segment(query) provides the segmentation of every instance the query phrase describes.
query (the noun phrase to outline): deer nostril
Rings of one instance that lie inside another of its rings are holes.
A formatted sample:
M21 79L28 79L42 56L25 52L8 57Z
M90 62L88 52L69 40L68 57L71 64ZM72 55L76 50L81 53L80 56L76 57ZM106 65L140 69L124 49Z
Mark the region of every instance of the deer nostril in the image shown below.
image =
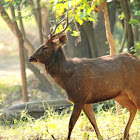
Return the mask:
M33 61L37 62L37 60L35 58L31 57L29 58L29 62L33 62Z
M29 58L29 62L31 62L31 58Z

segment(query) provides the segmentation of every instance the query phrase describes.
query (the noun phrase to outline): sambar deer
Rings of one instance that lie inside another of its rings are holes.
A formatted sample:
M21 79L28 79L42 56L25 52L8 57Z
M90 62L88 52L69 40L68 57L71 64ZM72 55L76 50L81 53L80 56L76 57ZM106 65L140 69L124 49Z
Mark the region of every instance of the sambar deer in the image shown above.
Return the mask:
M98 139L103 139L99 131L95 118L93 109L91 104L111 99L115 100L130 111L130 116L124 132L124 138L129 140L129 131L137 110L140 110L140 61L137 57L127 53L125 53L109 56L105 56L91 59L87 58L74 58L70 59L66 58L65 54L64 54L62 46L66 44L67 39L66 35L63 35L57 39L54 38L63 33L67 28L70 22L68 20L68 15L67 18L62 19L55 27L53 31L50 28L50 34L47 38L47 41L43 44L40 47L29 59L30 62L39 62L44 64L47 71L54 79L67 93L69 100L73 102L74 106L72 114L70 119L68 136L67 140L70 140L71 134L74 126L80 114L82 109L83 110L93 126ZM56 29L63 20L67 19L67 24L65 28L61 31L59 33L55 34Z

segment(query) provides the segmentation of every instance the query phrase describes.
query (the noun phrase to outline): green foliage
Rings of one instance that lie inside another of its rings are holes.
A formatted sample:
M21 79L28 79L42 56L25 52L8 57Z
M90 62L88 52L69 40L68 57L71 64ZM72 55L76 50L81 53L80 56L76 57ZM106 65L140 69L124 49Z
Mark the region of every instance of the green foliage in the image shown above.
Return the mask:
M140 41L136 41L134 42L135 44L135 49L133 46L135 54L135 55L139 56L140 54Z
M140 21L140 9L139 9L139 5L138 2L134 0L131 4L132 4L132 7L130 8L131 12L133 14L133 16L131 16L131 19L130 19L129 24L132 24L133 26L135 26L139 24L139 21ZM133 8L132 8L133 7Z
M17 5L20 5L22 16L23 19L27 21L32 20L33 20L32 17L32 16L36 14L36 12L32 10L32 8L30 4L30 1L26 0L22 1L24 0L5 0L3 3L4 8L8 11L9 14L9 9L12 5L15 9L15 18L11 20L14 21L18 21L19 19L17 12L18 13L17 7L19 6Z
M136 19L130 19L129 23L135 26L136 25L138 24L138 20Z
M92 22L96 21L96 18L94 16L95 12L94 11L95 5L99 5L100 4L100 0L97 0L94 2L87 0L76 0L78 1L72 0L68 0L70 1L65 0L61 1L63 0L52 0L50 1L52 4L52 9L55 13L56 11L56 17L59 17L60 15L64 15L64 12L65 14L66 10L68 10L70 17L74 16L74 19L81 25L83 24L83 20L85 20L94 21Z
M25 1L21 0L4 0L3 2L3 6L4 4L6 8L7 6L7 8L12 5L12 6L17 7L18 4L22 5L27 6L31 3L30 2L29 0L23 0Z
M81 26L83 24L83 20L89 21L96 22L95 13L94 9L96 5L99 5L101 0L97 0L93 2L94 1L84 0L76 0L78 1L72 0L68 0L70 1L64 0L50 0L51 5L50 6L51 10L55 13L56 13L56 17L59 22L61 16L65 15L66 11L68 10L70 20L73 16L75 21L76 20ZM29 1L27 0L21 1L23 0L5 0L3 4L5 8L7 8L8 9L11 5L15 7L16 10L17 8L17 6L20 5L22 13L22 18L26 20L31 20L31 17L36 14L37 11L36 10L32 10L32 8ZM56 33L62 30L63 26L61 25L60 24L56 31ZM79 32L77 31L73 31L73 36L79 36ZM42 1L41 2L41 7L46 7L46 2ZM19 19L19 18L16 14L16 18L11 20L15 20L18 21ZM69 30L71 30L70 25L68 29ZM36 6L33 7L36 8Z
M118 16L119 19L122 20L126 17L125 16L124 12L122 12L121 15Z
M79 36L79 32L75 31L72 31L74 32L70 35L75 36Z

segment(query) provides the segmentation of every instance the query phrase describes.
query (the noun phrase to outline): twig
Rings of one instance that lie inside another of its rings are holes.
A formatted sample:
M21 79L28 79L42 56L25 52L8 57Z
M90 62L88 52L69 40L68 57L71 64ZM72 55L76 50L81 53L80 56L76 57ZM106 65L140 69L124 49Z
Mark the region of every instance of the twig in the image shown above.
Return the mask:
M75 20L74 21L74 22L76 29L79 34L79 38L78 42L81 42L81 37L80 32L78 28Z
M51 135L50 132L48 131L48 127L47 130L46 130L48 134L50 134L51 138L52 136L53 140L57 140L56 139L52 133Z

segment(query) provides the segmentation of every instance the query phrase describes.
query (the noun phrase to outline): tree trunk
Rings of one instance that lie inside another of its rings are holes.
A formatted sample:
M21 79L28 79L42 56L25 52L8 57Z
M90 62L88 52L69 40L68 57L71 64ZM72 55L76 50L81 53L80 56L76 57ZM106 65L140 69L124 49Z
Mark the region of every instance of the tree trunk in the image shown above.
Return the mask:
M20 65L21 71L22 85L22 90L23 100L24 102L28 102L28 95L27 88L26 73L25 66L24 53L24 49L23 51L24 47L24 40L22 39L22 35L20 31L16 22L16 21L13 20L13 27L18 40L19 48ZM14 7L12 5L11 8L12 18L15 19Z
M106 33L107 38L109 43L110 51L110 55L115 55L116 53L115 42L111 33L110 25L108 13L107 4L107 0L103 0L105 1L101 3L101 7L104 14L105 23ZM116 102L116 107L117 113L119 116L120 112L121 106L120 104Z
M116 54L115 42L111 33L110 25L108 13L107 5L107 1L105 0L103 0L105 1L101 3L101 7L104 14L105 23L106 33L107 39L109 43L110 51L110 55L112 55Z
M135 41L139 41L140 36L139 33L139 26L137 24L134 28L134 39Z
M125 25L127 29L127 46L129 53L132 53L133 55L134 51L133 50L134 46L134 42L132 28L130 23L129 25L130 16L130 12L128 6L128 1L126 0L120 0L121 7L123 12L124 12L125 16L125 20L124 24L127 24Z
M77 37L71 36L71 32L69 31L67 35L68 35L67 47L66 45L65 49L66 53L68 57L86 57L91 58L92 56L90 48L90 43L89 45L88 37L85 31L83 26L81 26L77 23L78 28L80 32L81 38L81 42L78 42ZM71 26L73 26L72 23Z
M44 32L46 36L49 35L51 26L50 23L52 15L50 9L49 11L49 7L47 8L48 7L42 9L42 23L44 31ZM46 39L46 38L45 37L45 39Z
M40 0L36 0L37 4L37 8L35 8L35 5L33 0L30 0L31 7L34 14L35 20L36 21L39 33L39 38L40 44L43 44L43 40L42 27L42 18L41 13Z
M51 98L53 99L57 97L58 95L57 96L56 92L52 86L46 78L41 72L40 74L40 70L35 67L35 66L30 63L28 59L28 55L26 54L28 54L26 50L24 51L25 53L25 60L28 67L32 72L33 70L33 72L35 75L39 80L42 84L45 89L50 92L51 92ZM24 29L24 25L23 25L21 13L20 7L18 4L18 13L20 25L21 31L24 37L26 38L26 35Z
M96 47L97 47L98 56L102 56L108 54L109 48L108 44L107 43L106 44L107 40L106 34L105 27L104 15L101 9L100 12L98 14L97 23L94 30L95 34ZM114 30L115 21L115 17L116 11L115 2L113 1L108 3L107 3L109 14L110 26L112 34Z
M51 93L51 95L50 93L52 99L54 99L55 96L55 98L59 96L56 93L57 89L56 91L55 88L52 87L52 83L51 85L50 83L46 78L44 75L45 74L40 73L40 70L30 63L29 64L27 51L25 51L25 58L27 65L31 71L32 71L42 84L43 86L46 90L47 91ZM17 38L17 34L14 31L13 24L9 16L3 7L0 1L0 12L3 19L7 24L10 29L14 34ZM25 43L26 49L27 49L29 54L32 55L34 51L34 48L30 41L25 37L27 36L24 36L25 33L22 34L24 35L22 36L25 42L24 45ZM41 66L40 67L41 69Z
M38 24L36 25L38 25L39 35L40 40L40 44L43 44L43 40L42 27L42 18L41 13L40 0L37 0L37 20Z
M89 41L90 50L91 52L92 58L98 57L98 55L95 41L95 37L94 33L93 22L87 21L88 22L84 21L83 24L84 29Z
M30 0L30 4L32 9L32 11L34 14L35 20L38 25L38 21L36 12L35 5L33 1L34 0Z

